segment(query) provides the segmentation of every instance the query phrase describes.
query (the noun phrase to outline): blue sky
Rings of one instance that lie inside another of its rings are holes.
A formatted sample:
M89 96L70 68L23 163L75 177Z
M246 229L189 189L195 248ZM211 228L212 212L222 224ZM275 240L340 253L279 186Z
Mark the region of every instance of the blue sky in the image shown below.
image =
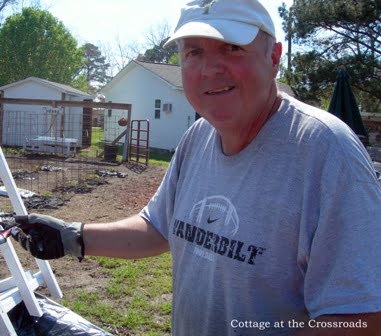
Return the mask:
M72 0L40 0L42 6L48 10L56 17L63 22L80 44L88 42L92 43L96 45L104 43L115 41L117 37L125 43L133 42L144 43L145 37L148 30L164 21L168 22L169 26L173 29L175 27L182 5L189 1L185 0ZM281 21L277 9L284 1L289 7L293 0L262 0L263 5L266 7L273 17L276 27L278 39L283 42L284 38L284 34L281 27Z

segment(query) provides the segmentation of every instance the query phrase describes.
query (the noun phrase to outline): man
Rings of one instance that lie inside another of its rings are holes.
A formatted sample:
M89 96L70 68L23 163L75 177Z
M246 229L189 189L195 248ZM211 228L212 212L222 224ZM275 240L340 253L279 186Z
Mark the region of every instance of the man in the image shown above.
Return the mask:
M37 257L48 258L69 254L77 256L91 255L130 258L154 256L169 250L173 258L173 308L172 333L177 336L224 335L292 335L299 332L303 335L375 335L381 331L381 258L379 246L381 231L381 190L365 149L346 125L328 113L309 106L278 92L275 81L282 52L281 44L276 42L273 22L263 6L256 0L191 1L183 10L176 31L167 44L177 43L179 47L184 88L187 97L195 109L203 118L188 130L178 147L167 173L157 192L139 215L113 223L95 224L66 223L48 216L29 215L29 224L19 236L19 241ZM55 236L56 248L46 245L45 236Z

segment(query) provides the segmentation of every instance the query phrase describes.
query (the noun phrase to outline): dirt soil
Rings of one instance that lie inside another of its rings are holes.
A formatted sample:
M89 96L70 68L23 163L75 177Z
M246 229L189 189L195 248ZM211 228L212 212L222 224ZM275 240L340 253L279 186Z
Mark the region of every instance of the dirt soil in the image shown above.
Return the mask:
M79 194L71 194L70 199L62 208L50 210L38 210L38 212L54 216L69 221L79 221L84 223L97 222L108 222L120 219L138 213L155 192L165 174L165 168L151 166L144 170L133 167L121 166L113 168L119 172L128 174L126 178L106 177L108 183L95 187L91 193ZM60 259L49 261L63 293L66 298L70 298L79 288L84 288L88 291L105 289L107 279L101 268L95 261L85 258L80 264L76 258L65 257ZM17 244L13 242L14 247L25 270L36 270L37 266L34 260ZM0 279L4 279L10 275L4 259L1 254L0 259ZM46 295L47 291L39 291Z

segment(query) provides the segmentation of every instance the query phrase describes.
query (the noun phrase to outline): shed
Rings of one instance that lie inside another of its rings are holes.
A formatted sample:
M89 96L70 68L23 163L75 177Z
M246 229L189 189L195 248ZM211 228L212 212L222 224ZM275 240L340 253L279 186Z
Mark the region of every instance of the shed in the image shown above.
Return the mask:
M169 150L175 149L184 133L194 122L196 118L196 112L187 100L183 89L180 66L166 64L145 62L137 60L133 60L112 79L101 91L104 96L106 101L127 101L132 104L132 120L143 120L148 119L150 122L150 147L155 148ZM123 117L122 112L114 111L108 111L105 117L105 125L111 125L108 121L113 118L115 124L119 117ZM105 126L105 140L112 141L115 137L112 131L115 127ZM294 95L290 87L282 83L278 83L279 89L289 94ZM124 130L121 126L119 133Z
M76 147L80 147L84 144L88 142L86 132L84 132L84 119L83 108L79 107L65 107L53 108L50 106L46 106L18 104L4 104L3 109L2 132L2 144L12 146L21 146L28 149L28 145L32 144L41 140L49 142L51 149L58 140L64 143L68 141ZM86 93L66 85L49 81L35 77L29 77L22 80L0 87L1 96L5 98L28 99L61 100L74 101L93 100L92 96Z

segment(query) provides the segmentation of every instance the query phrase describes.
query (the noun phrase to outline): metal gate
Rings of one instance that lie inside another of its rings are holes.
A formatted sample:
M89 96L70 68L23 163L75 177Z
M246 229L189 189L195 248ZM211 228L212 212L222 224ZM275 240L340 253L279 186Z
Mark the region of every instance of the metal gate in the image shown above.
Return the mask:
M142 163L148 166L149 154L149 130L150 126L149 124L149 120L132 120L131 123L130 141L129 150L129 161L132 162Z

